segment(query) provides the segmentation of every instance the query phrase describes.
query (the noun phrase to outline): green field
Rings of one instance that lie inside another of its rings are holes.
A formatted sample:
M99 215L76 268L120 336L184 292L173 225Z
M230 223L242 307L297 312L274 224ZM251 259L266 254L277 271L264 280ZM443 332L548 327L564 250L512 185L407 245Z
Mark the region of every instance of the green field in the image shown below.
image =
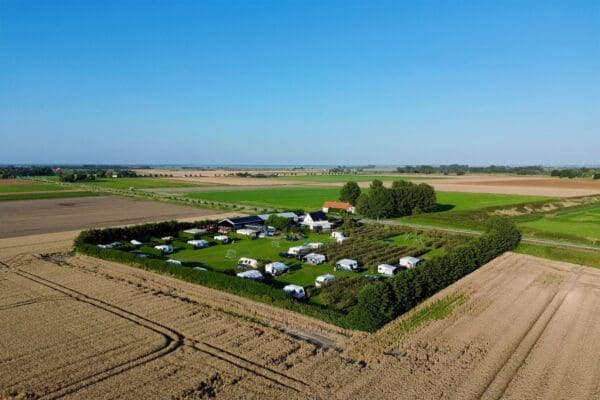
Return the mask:
M288 209L291 210L296 209L313 210L320 209L326 200L337 200L339 197L339 188L264 188L260 189L248 189L217 191L193 192L185 194L186 197L211 201L239 204L264 208Z
M103 188L117 189L126 190L132 187L136 189L174 188L200 186L207 186L200 183L194 183L158 178L99 178L94 181L77 183L78 184L88 185Z
M34 200L39 199L46 199L67 198L84 197L97 196L98 194L93 192L83 191L77 191L63 190L65 191L51 192L29 193L22 193L6 194L0 195L0 201Z
M286 180L303 181L307 182L334 183L357 182L370 182L374 180L386 181L405 180L417 180L440 179L440 177L431 177L426 175L420 176L385 175L309 175L286 176L282 176L281 179Z
M3 180L0 186L0 195L7 193L21 193L26 192L49 191L63 190L67 189L61 186L48 183L41 183L33 181L24 181L18 180L19 184L11 184L10 180ZM20 182L27 182L24 184Z
M318 188L308 187L306 188L271 188L194 192L187 193L184 197L220 202L239 204L266 208L315 210L321 208L324 201L339 199L339 188ZM497 206L501 206L546 199L545 197L495 194L438 192L437 196L438 208L442 211L464 211Z
M518 253L525 254L548 259L583 265L590 267L600 268L600 251L550 246L525 243L521 243L515 251Z
M595 204L587 206L567 208L553 212L536 214L532 216L525 216L522 221L517 220L519 226L525 235L531 236L571 240L596 244L600 243L600 204Z

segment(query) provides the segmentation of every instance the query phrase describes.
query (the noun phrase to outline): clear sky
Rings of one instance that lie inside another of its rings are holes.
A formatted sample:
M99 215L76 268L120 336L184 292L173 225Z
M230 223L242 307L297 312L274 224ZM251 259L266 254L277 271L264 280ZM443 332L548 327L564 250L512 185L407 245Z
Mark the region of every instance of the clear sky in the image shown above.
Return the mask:
M449 1L224 1L98 1L0 0L0 163L70 163L319 164L413 164L417 163L528 164L600 163L600 1Z

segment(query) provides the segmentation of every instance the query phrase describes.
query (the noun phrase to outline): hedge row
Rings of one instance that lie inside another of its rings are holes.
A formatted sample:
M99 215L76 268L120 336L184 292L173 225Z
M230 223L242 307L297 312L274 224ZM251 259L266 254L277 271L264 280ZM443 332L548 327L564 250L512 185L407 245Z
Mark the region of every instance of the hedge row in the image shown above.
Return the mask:
M489 220L486 229L485 234L451 250L445 255L422 264L416 268L402 273L393 278L364 288L360 293L357 305L350 310L347 323L357 329L371 332L376 330L388 322L411 309L424 300L482 266L504 252L514 249L519 243L521 236L514 223L501 217L494 217Z

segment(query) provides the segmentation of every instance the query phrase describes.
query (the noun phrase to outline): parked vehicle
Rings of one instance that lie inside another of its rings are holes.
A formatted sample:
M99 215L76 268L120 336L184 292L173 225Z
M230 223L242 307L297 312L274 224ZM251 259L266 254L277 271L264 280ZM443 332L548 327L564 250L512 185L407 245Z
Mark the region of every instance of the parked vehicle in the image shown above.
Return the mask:
M285 293L296 299L305 299L306 297L306 293L303 287L298 285L290 284L286 285L283 289Z
M250 258L243 257L241 258L240 258L238 262L238 266L241 266L249 268L258 268L258 260Z
M315 282L315 286L316 288L320 288L329 284L330 284L336 280L335 276L331 274L324 274L326 275L321 275L316 278Z
M285 264L281 262L273 262L265 265L265 272L274 276L280 275L286 273L289 269L289 267Z
M173 253L173 246L169 244L166 244L162 245L158 245L154 246L154 249L161 251L164 254L169 254Z
M235 274L240 278L252 280L261 281L265 280L264 279L264 277L260 271L256 270L249 270L247 271L242 272Z
M341 259L336 262L335 266L335 270L348 271L358 271L359 269L358 261L350 259Z

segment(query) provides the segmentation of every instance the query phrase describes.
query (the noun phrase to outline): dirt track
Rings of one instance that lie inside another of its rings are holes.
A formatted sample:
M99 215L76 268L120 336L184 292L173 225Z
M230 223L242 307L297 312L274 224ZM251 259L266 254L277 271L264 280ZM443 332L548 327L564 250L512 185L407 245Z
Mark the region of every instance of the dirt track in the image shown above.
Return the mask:
M217 215L218 211L195 208L150 201L143 201L114 196L97 196L93 197L49 199L0 202L0 238L65 231L95 227L102 227L190 217L206 218L213 213Z
M65 256L75 232L67 232L0 240L0 389L49 398L200 398L214 395L223 398L350 398L471 399L598 398L600 383L600 341L596 340L600 330L600 271L508 253L437 295L438 299L458 292L469 299L445 319L428 323L408 335L397 335L398 320L374 335L352 334L316 320L134 268L81 256ZM49 257L40 257L41 253L59 253Z

